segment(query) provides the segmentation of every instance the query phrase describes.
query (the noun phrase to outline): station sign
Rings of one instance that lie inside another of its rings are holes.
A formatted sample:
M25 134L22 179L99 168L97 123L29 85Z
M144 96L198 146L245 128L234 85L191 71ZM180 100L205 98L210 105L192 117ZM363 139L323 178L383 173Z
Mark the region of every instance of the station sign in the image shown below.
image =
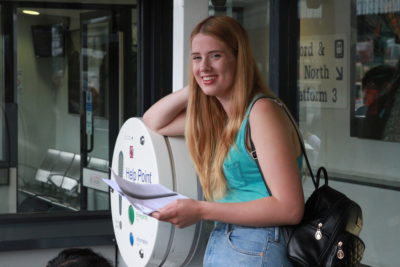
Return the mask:
M322 35L301 37L299 51L299 100L301 106L314 106L324 108L346 108L348 103L349 81L349 48L348 39L343 35L336 34L334 35Z

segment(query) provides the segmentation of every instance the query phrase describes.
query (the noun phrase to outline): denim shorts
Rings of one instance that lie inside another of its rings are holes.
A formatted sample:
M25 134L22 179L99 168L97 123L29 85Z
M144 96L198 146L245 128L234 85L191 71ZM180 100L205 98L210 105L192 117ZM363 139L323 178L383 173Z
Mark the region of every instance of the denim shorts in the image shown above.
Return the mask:
M287 253L285 245L285 241L279 227L248 227L223 223L217 223L209 238L204 258L203 267L210 267L279 267L292 267L292 265L287 257Z

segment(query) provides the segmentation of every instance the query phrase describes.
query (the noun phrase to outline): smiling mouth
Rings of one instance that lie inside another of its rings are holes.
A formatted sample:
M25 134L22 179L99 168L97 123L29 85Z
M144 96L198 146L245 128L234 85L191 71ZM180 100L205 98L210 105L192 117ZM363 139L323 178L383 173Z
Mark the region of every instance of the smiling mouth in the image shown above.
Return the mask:
M216 78L216 76L203 76L202 79L204 82L210 82L215 80Z

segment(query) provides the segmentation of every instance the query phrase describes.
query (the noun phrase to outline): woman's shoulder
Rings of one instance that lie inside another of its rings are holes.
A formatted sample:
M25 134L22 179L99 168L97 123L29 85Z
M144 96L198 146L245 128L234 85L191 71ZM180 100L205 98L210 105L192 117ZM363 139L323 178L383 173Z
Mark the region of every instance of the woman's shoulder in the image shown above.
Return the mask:
M255 102L249 116L249 119L252 131L258 132L262 133L263 138L267 138L269 136L272 140L276 140L284 135L289 136L293 143L296 147L296 155L299 155L301 150L298 144L297 139L297 135L296 130L288 115L285 111L286 107L278 99L278 102L272 100L267 98L262 98Z
M270 97L261 97L256 100L253 105L250 111L250 119L262 117L265 118L278 116L279 117L284 116L283 104L278 99Z
M253 107L250 111L249 118L250 125L256 130L265 131L270 130L271 128L284 130L286 131L292 128L291 123L284 109L285 109L284 105L277 99L265 98L260 98L254 103Z

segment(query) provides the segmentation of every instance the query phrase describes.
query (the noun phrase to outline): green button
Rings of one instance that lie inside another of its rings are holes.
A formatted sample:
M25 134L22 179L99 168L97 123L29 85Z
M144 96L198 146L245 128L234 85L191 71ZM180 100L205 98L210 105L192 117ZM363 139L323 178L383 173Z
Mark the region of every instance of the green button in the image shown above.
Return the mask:
M129 220L132 225L134 222L135 215L134 210L135 209L131 206L129 206Z

